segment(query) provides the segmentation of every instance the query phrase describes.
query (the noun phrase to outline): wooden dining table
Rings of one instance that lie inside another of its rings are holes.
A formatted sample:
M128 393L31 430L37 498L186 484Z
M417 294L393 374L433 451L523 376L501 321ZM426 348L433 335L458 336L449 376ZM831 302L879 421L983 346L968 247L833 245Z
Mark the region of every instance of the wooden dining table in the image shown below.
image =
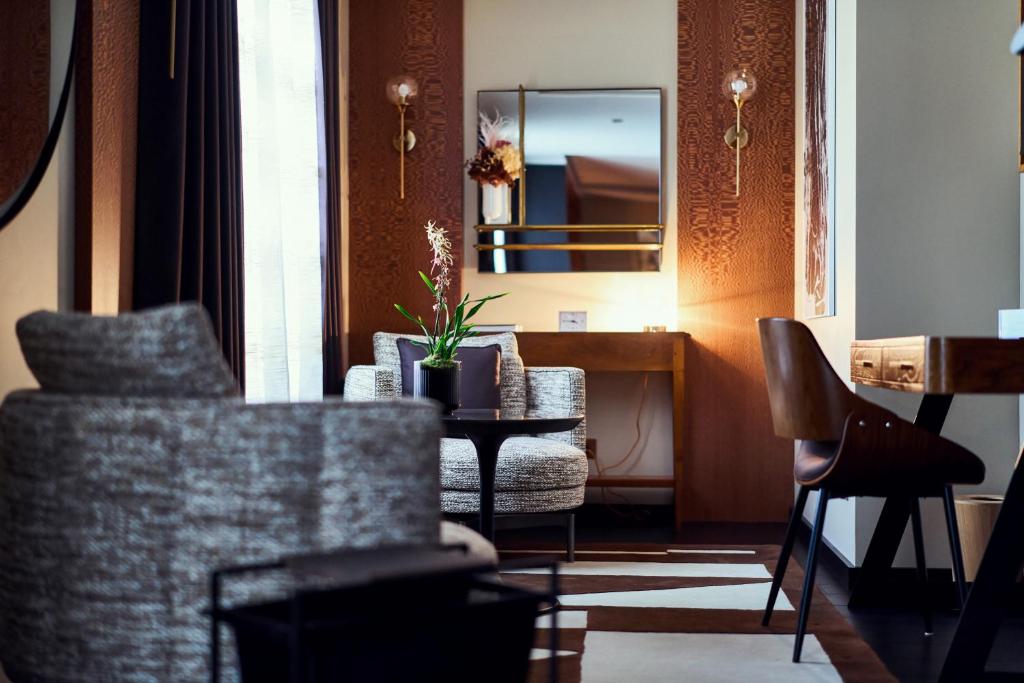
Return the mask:
M853 341L850 356L852 381L858 384L923 395L915 423L937 434L941 431L955 394L1024 394L1024 341L989 338L919 336ZM940 676L941 681L981 681L998 629L1008 610L1017 577L1024 566L1024 466L1014 468L997 521L973 583L963 601L957 627ZM864 592L869 591L873 580L892 565L909 517L908 507L903 499L887 498L862 565L862 576L850 599L852 607L862 601ZM1017 454L1007 453L1007 467L1012 467ZM959 537L952 533L950 540L959 553ZM954 563L954 572L963 573L962 563Z

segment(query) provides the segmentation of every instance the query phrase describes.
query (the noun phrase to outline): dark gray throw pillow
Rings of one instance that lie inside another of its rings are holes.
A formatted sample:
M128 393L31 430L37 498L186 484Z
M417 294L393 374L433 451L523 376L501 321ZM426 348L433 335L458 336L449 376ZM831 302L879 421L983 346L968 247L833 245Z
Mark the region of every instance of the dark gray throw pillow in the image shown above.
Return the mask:
M501 404L500 387L500 372L501 346L496 344L482 347L459 347L456 359L462 362L460 390L461 407L468 409L499 409ZM400 338L396 341L401 361L402 395L411 396L413 392L413 374L414 362L426 358L426 350L407 339Z
M16 331L26 363L44 391L68 394L139 397L214 398L238 396L237 383L225 360L206 310L194 302L160 307L116 316L96 316L80 313L35 312L18 320Z

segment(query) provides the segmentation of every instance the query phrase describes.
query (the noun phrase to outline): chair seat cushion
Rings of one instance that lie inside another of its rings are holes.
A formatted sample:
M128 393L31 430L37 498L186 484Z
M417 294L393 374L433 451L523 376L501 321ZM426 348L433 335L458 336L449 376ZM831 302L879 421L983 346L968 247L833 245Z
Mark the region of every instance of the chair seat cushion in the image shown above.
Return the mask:
M532 491L498 491L495 496L495 513L500 514L523 513L545 513L571 510L583 504L586 487L582 484L572 488ZM442 511L447 514L475 514L479 512L479 491L441 490Z
M464 545L468 555L483 562L487 562L495 565L499 562L498 554L494 545L477 532L466 526L448 521L441 521L440 536L442 545Z
M500 447L496 476L496 491L545 491L583 487L589 471L585 452L566 443L537 437L510 437ZM474 445L467 439L444 438L441 447L441 490L479 492L479 467Z

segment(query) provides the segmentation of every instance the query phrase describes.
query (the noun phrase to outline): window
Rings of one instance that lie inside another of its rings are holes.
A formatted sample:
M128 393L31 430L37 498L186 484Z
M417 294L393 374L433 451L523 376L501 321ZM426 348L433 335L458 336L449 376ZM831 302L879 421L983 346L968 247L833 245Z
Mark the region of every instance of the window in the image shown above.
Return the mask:
M239 53L243 176L246 391L249 401L299 401L322 399L322 360L321 189L324 173L320 128L319 37L316 0L238 0Z

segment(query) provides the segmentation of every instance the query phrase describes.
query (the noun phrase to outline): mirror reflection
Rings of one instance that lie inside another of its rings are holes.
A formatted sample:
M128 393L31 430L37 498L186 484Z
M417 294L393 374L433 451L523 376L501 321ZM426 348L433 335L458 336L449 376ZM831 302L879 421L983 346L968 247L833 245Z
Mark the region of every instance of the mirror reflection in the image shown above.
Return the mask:
M481 189L477 220L480 270L487 272L531 271L536 272L659 270L660 264L661 221L662 132L660 89L565 90L525 91L525 221L520 220L519 182L510 190L510 211L495 220ZM508 117L504 136L514 144L519 145L519 95L517 91L479 91L478 108L487 118ZM526 223L529 229L500 229L491 225ZM614 249L612 245L636 245L633 249ZM576 248L560 249L555 245L571 245ZM535 245L530 249L513 245Z

